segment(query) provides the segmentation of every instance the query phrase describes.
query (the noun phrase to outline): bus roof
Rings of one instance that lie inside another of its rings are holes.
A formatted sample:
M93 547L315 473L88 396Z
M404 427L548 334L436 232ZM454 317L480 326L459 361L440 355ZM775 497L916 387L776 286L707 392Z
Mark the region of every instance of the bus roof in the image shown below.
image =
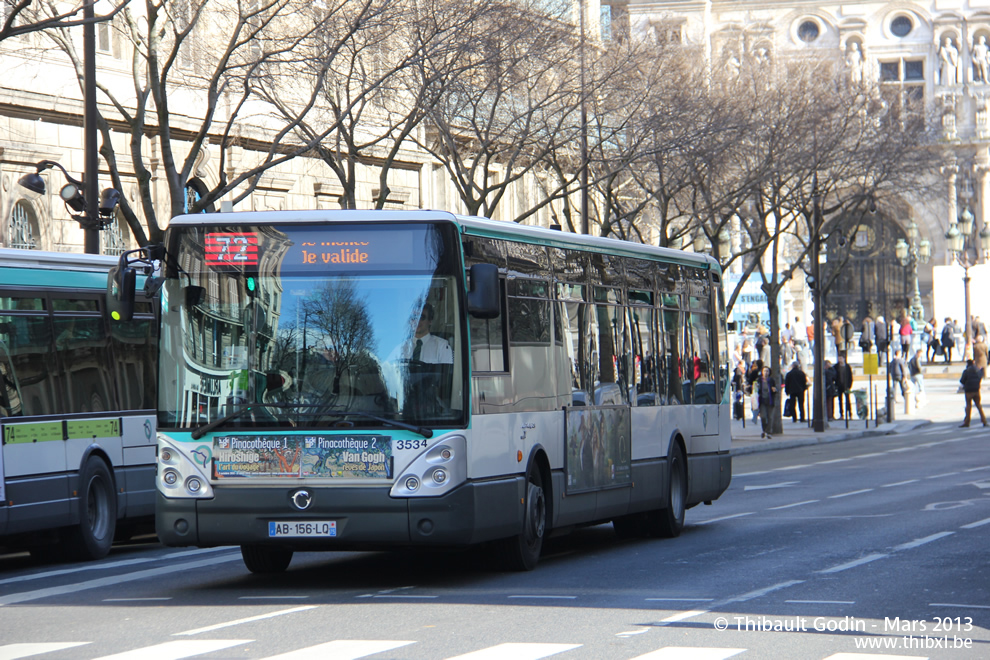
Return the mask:
M456 223L464 234L522 241L546 246L597 252L698 266L720 273L721 269L717 261L709 255L687 252L616 239L583 235L479 217L454 214L446 211L430 210L291 210L287 211L260 211L196 214L175 216L169 225L240 224L304 223L325 222L420 222L444 220Z
M19 267L24 268L79 271L81 269L105 271L118 263L118 257L105 255L43 251L7 248L0 248L0 267Z

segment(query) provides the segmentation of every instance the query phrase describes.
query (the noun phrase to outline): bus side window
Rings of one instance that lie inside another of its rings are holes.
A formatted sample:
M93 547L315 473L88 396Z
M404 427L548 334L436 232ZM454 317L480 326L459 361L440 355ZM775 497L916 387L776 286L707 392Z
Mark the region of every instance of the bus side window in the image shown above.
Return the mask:
M7 351L10 368L8 374L15 374L20 393L20 405L22 414L29 416L51 414L59 410L55 394L54 380L56 371L54 363L53 338L50 322L47 316L0 316L0 328L6 329L2 334Z
M10 356L5 342L0 342L0 377L2 381L0 389L0 417L23 416L20 392L16 377L10 360Z

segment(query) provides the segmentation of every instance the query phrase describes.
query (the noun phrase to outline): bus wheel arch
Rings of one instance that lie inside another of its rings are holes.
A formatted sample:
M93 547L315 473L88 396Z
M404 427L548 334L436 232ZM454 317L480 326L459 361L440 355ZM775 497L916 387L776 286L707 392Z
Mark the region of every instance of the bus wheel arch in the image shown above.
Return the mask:
M552 509L551 487L549 461L542 447L536 446L531 452L525 475L524 494L522 500L523 512L520 533L503 540L501 549L507 568L514 571L531 571L537 566L544 542L548 535Z

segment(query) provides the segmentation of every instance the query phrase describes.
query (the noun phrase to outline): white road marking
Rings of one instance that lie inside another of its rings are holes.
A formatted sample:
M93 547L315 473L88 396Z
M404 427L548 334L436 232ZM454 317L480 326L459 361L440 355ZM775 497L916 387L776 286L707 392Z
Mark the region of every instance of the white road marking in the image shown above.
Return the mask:
M837 459L834 459L826 461L821 461L815 464L817 465L825 465L838 463L845 462L852 460L851 458L841 458Z
M100 570L106 570L159 561L167 561L207 553L215 553L219 551L231 552L229 547L221 547L181 551L161 556L97 563L86 564L76 567L42 572L0 580L1 585L60 576L76 573ZM231 556L241 557L239 553L231 553Z
M649 632L649 628L642 629L631 631L627 631L616 633L616 636L623 637L629 637Z
M747 516L752 515L756 512L746 512L744 513L734 514L721 517L698 522L694 522L693 525L705 525L726 520Z
M963 529L971 529L979 527L990 523L990 518L988 518L983 520L968 524L961 527Z
M930 476L924 478L926 479L935 479L955 475L960 473L958 472L948 472L950 473L946 473Z
M653 598L646 598L645 601L672 602L711 602L715 600L712 598L680 598L658 597Z
M784 488L792 486L797 484L800 482L795 482L784 482L773 484L761 485L745 486L743 491L752 491L772 489Z
M880 487L887 488L905 485L916 483L920 480L917 479L908 480L889 484L886 484Z
M972 472L990 469L990 465L986 466L983 466L971 468L963 470L963 472Z
M875 553L856 560L818 571L818 573L829 574L840 572L866 564L889 556L886 554Z
M848 601L826 600L786 600L785 603L794 604L839 604L850 605L855 604L855 601Z
M835 495L829 496L829 499L837 499L860 494L870 492L874 490L873 488L866 488L868 489L863 489Z
M930 603L929 606L932 607L949 607L953 608L976 609L990 609L990 605L981 605L963 604L941 603Z
M129 651L99 658L96 660L176 660L202 654L209 653L236 646L253 642L255 640L177 640L153 646L136 649Z
M929 536L911 541L894 547L893 550L898 551L912 549L934 541L954 534L955 532L948 531L946 532L937 533Z
M192 569L241 560L240 553L232 554L224 556L177 564L104 578L100 578L71 584L0 596L0 606L24 602L54 596L59 596L80 591L162 576L168 574L185 572Z
M308 599L309 595L283 595L279 596L242 596L237 599L242 600L282 600L295 599L299 600L304 599Z
M581 644L520 643L505 643L477 651L449 658L446 660L536 660L580 647Z
M757 590L746 593L739 596L732 597L718 603L718 606L747 601L761 597L775 591L793 586L805 582L802 580L790 580Z
M665 647L636 657L631 660L724 660L745 651L747 649L703 647Z
M173 599L170 597L131 597L129 598L109 598L103 599L103 602L135 602L158 601L168 601Z
M808 504L815 503L821 501L816 499L817 500L809 500L770 508L769 510L779 510L801 506Z
M64 643L17 643L0 646L0 660L15 660L36 655L53 652L85 645L92 642L66 642Z
M871 453L860 455L855 456L854 458L859 459L873 457L883 456L885 452L879 452L877 453Z
M303 606L240 619L203 627L173 634L176 635L189 636L252 622L318 608L314 605L312 606Z
M679 622L687 619L706 614L710 611L708 610L691 610L681 612L663 619L658 623L662 624Z
M355 660L370 655L381 653L415 643L411 641L381 640L336 640L330 642L309 647L267 658L264 660L326 660L330 658L334 660Z
M576 596L564 595L511 595L507 598L514 599L568 599L572 600L577 598Z

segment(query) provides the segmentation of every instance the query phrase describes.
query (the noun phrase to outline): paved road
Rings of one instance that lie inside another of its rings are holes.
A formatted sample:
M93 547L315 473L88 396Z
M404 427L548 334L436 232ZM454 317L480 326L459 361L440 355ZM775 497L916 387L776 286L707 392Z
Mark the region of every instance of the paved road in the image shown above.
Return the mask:
M955 659L990 657L990 567L985 560L990 528L990 455L982 428L960 431L954 422L940 421L902 433L738 455L731 489L712 506L690 509L685 534L674 540L616 540L610 525L600 525L551 542L536 572L501 574L483 567L488 557L480 552L419 555L392 553L300 554L282 577L247 574L234 549L177 550L150 544L120 547L106 560L89 564L38 567L19 557L0 557L0 658L28 657L52 660L107 658L390 658L407 660L559 658L563 660L710 658L845 659L899 656Z

